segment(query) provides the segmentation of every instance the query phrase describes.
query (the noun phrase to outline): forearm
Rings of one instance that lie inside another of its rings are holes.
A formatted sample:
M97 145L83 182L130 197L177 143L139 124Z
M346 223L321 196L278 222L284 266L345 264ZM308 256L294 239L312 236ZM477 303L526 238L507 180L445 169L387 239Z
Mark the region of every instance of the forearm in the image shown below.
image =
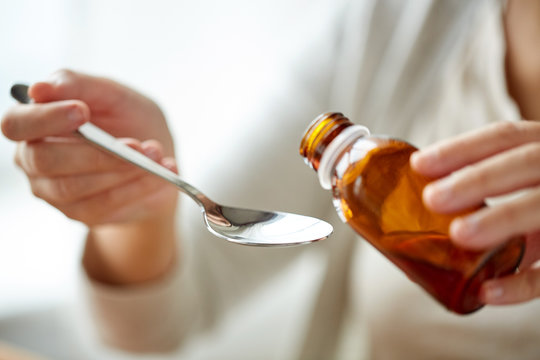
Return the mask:
M177 246L175 238L175 212L172 210L145 220L128 223L96 226L90 229L83 259L84 266L89 276L98 281L113 285L130 285L143 283L158 279L167 273L171 269L177 255Z
M507 46L506 61L506 70L508 87L511 95L517 103L523 118L540 120L540 103L538 99L540 95L540 49L538 45L540 41L540 3L536 0L509 0L504 19Z

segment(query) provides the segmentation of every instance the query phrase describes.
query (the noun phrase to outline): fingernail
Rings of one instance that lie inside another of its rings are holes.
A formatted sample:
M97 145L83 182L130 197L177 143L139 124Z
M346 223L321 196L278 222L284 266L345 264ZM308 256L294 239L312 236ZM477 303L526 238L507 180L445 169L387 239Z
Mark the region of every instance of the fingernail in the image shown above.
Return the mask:
M436 188L432 185L428 185L424 188L423 193L423 197L424 201L427 205L431 207L436 204Z
M438 148L434 147L427 147L425 148L417 151L412 154L415 159L416 162L420 161L424 163L425 165L429 165L436 161L439 156L439 152Z
M175 159L170 157L165 157L167 158L162 159L162 164L170 170L176 173L178 173L178 170L177 165Z
M452 195L453 181L449 179L444 179L432 183L426 186L424 190L424 201L429 205L435 208L444 207L444 208L448 207L449 203L453 197Z
M73 108L72 108L68 111L67 116L68 120L72 122L72 123L79 124L83 123L84 119L83 115L79 108L75 107Z
M483 300L487 303L496 302L502 298L504 294L504 290L503 287L499 286L499 285L486 283L483 287Z
M432 151L419 150L412 153L409 161L412 168L416 171L423 173L432 169L434 160L432 156Z
M450 231L451 237L461 242L468 241L472 236L474 232L475 228L474 220L469 217L463 218L458 218L452 221L450 225Z
M416 151L412 153L410 157L410 164L414 167L412 168L417 168L419 159L419 154L418 156L419 151Z
M159 153L157 149L151 146L144 149L143 150L144 154L148 157L155 161L158 161L159 159Z

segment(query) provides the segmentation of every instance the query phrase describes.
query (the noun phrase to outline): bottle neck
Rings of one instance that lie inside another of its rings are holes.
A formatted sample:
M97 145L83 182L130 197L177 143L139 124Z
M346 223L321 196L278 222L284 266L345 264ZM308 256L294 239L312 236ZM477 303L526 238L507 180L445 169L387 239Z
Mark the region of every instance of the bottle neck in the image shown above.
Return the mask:
M326 189L331 189L331 179L334 166L344 150L358 138L369 135L369 131L366 127L354 124L340 113L327 113L319 116L310 124L303 137L300 147L300 153L304 158L305 162L317 172L322 187Z

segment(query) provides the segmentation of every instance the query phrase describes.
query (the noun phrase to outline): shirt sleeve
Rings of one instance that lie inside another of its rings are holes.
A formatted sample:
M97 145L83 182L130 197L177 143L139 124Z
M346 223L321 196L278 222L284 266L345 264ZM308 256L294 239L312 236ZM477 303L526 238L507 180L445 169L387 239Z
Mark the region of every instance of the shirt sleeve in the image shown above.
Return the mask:
M178 326L179 322L190 322L188 318L183 318L178 310L182 301L188 301L185 294L181 300L179 289L189 287L188 283L180 285L183 281L181 267L176 263L166 276L152 283L134 286L113 286L101 283L91 278L83 268L81 272L83 295L96 331L105 343L113 347L133 352L169 352L177 347L182 336L180 332L183 327ZM189 294L189 290L184 293Z

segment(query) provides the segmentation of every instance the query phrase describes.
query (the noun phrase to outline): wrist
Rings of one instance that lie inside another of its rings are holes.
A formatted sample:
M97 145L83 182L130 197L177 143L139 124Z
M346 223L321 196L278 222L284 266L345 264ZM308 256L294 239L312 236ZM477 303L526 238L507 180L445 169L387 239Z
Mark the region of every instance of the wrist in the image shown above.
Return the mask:
M167 274L175 262L177 252L174 211L166 216L158 216L148 219L126 223L101 225L92 227L89 231L83 257L83 265L89 276L97 281L113 285L134 285L157 280Z

